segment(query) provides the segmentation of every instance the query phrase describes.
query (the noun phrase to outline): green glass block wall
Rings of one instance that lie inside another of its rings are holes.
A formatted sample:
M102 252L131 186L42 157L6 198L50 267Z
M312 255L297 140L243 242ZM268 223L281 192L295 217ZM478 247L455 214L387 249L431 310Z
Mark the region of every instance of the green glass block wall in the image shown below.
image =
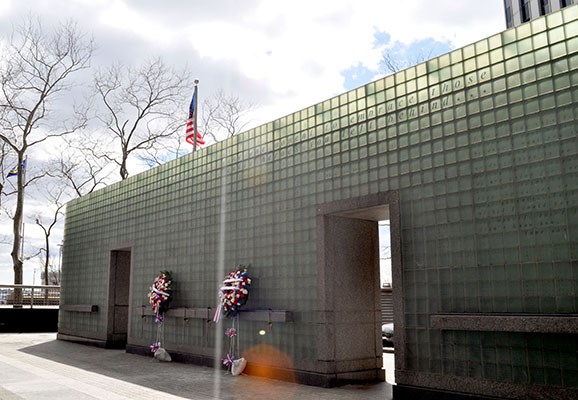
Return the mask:
M219 281L214 272L219 260L219 242L225 240L224 259L228 266L246 262L255 281L250 307L293 310L296 322L277 326L271 343L292 357L297 368L308 369L317 358L317 264L316 207L320 204L395 190L400 193L400 208L403 282L393 283L403 286L405 353L397 378L400 384L416 385L417 381L439 388L444 375L476 381L578 387L577 338L572 334L432 329L430 316L439 314L540 315L578 315L578 7L573 6L449 53L289 115L69 203L67 208L63 279L63 302L70 304L105 304L110 250L124 243L133 249L131 308L146 304L146 292L159 269L174 270L176 286L175 304L182 307L213 307ZM214 340L205 321L174 321L166 329L170 342L193 349L211 348ZM104 315L63 313L59 324L65 330L96 334L104 329ZM133 338L145 341L154 335L152 324L133 313L130 325ZM256 345L250 335L244 335L244 347ZM245 329L257 331L260 324L248 322Z

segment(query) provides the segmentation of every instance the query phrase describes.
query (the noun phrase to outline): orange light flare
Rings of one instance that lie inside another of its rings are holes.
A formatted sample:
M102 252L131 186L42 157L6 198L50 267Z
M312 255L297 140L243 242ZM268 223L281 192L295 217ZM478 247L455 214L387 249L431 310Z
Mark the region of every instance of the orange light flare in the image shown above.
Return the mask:
M249 375L295 383L297 382L293 369L293 363L290 356L276 348L268 344L260 344L243 352L242 356L247 360L247 365L244 372ZM269 388L267 381L263 381L262 384L250 389L240 381L234 385L239 385L239 390L243 389L246 398L257 397L261 394L266 393L270 395L272 388ZM280 399L288 399L292 398L292 394L285 391ZM253 391L254 389L256 393L248 393ZM290 386L286 389L291 391Z

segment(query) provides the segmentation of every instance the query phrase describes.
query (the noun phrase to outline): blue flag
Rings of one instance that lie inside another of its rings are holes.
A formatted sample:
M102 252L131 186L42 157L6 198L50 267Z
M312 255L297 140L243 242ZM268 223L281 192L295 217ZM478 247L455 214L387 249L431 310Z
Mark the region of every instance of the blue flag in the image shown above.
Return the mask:
M18 165L8 172L7 177L18 176ZM26 164L26 160L23 160L22 165L22 170L24 170Z

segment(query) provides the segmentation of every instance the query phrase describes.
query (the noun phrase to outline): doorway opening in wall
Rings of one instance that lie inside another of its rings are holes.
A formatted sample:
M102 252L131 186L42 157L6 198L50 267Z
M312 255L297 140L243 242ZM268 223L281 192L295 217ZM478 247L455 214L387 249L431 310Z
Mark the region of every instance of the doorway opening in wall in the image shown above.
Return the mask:
M393 286L392 279L392 252L390 231L391 229L390 220L378 220L379 254L380 283L381 326L384 364L386 372L386 381L391 384L395 384L394 367L394 344L393 340L394 328Z
M109 277L109 284L107 330L107 336L106 347L113 348L125 348L127 343L129 319L129 304L131 269L131 249L111 250Z
M403 297L401 257L399 195L398 191L390 191L318 205L318 277L319 309L324 322L318 331L318 342L324 344L319 356L321 360L332 362L344 373L359 372L355 370L361 359L367 365L374 365L380 378L393 383L395 368L403 369L404 350ZM396 326L395 351L384 352L382 329L382 307L388 317L387 322L394 320ZM391 295L382 301L382 288ZM358 360L357 364L350 364L353 359ZM383 275L379 272L383 263Z

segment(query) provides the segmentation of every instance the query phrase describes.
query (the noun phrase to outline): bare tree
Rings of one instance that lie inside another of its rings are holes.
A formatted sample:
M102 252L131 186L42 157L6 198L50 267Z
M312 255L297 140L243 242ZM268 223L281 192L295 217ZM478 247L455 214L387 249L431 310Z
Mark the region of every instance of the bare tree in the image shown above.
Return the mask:
M429 50L422 50L411 56L391 49L383 51L382 62L386 73L395 73L430 59L434 53L434 49L430 48Z
M20 246L24 204L24 190L26 182L23 171L25 160L31 149L52 138L60 137L74 132L86 124L85 113L75 107L66 107L73 111L72 119L67 119L56 111L62 112L64 107L56 107L65 92L73 87L72 75L88 67L94 47L92 41L79 31L74 23L60 24L50 35L45 32L39 20L29 17L23 24L15 28L0 56L0 140L4 142L16 156L17 175L16 184L17 197L16 208L13 219L13 244L11 254L14 271L14 284L21 284L23 260L19 252Z
M2 198L4 195L4 180L6 177L8 169L9 168L6 163L9 153L9 148L4 141L0 141L0 198L0 209L2 205Z
M48 286L49 266L51 252L50 243L50 239L53 229L63 216L63 209L65 205L64 199L66 198L66 187L57 185L47 185L46 189L43 191L44 196L51 207L44 207L49 210L47 211L48 217L44 217L40 212L35 218L35 222L42 230L44 238L44 247L39 250L45 254L44 265L44 284Z
M70 200L92 192L97 189L105 186L108 177L102 164L103 160L94 159L87 155L80 154L74 147L74 141L66 139L67 147L59 152L58 158L47 162L42 177L47 177L39 182L41 186L37 188L35 199L38 203L43 204L41 211L37 212L33 220L43 233L43 246L35 249L35 253L28 256L22 256L25 261L39 256L43 269L43 284L50 284L48 279L55 278L53 250L51 243L51 238L54 228L63 220L65 203ZM28 185L35 180L27 181Z
M55 265L53 261L49 265L48 274L48 278L46 278L45 272L41 272L41 277L43 281L48 282L47 285L60 285L61 279L61 271L59 265ZM46 293L49 291L47 289L45 292L45 297L46 299L47 295ZM41 259L41 262L44 263L44 259ZM45 299L45 304L49 304L48 303Z
M247 114L255 108L254 104L248 103L241 100L238 96L227 94L222 90L219 90L214 96L207 99L203 102L203 108L201 112L201 125L204 130L203 134L216 141L224 137L226 138L231 137L243 131L249 121L246 120Z
M87 151L83 145L85 139L73 140L66 140L66 146L59 152L59 156L51 162L52 167L48 174L59 181L59 185L70 189L68 197L70 199L83 196L105 186L110 180L109 178L113 171L109 168L107 160L97 157L91 152Z
M94 150L93 154L117 165L121 179L126 179L129 175L127 162L132 155L137 157L147 153L152 154L163 146L163 141L175 135L184 128L183 104L187 104L188 92L192 86L190 75L186 69L179 71L169 68L159 57L146 61L140 68L125 67L115 65L98 73L95 78L96 95L102 102L104 109L97 117L104 126L110 136L110 143L106 143L104 148ZM115 148L116 152L111 152L111 147Z
M157 142L155 146L138 155L139 160L151 168L155 166L161 165L171 160L175 159L188 153L187 148L190 144L185 143L185 132L183 128L182 132L177 131L172 136L165 138L161 141Z
M2 197L6 199L0 206L0 221L4 219L14 221L17 209L15 206L19 198L18 194L20 193L17 186L16 177L12 174L16 168L12 168L5 170L3 176L7 176L3 189ZM27 173L23 174L26 176L21 192L25 192L31 187L47 175L46 171L38 168L34 168L26 167ZM0 244L8 244L13 243L13 238L8 235L0 237ZM22 260L25 260L33 258L38 254L26 256L23 254L24 248L21 238L20 243L22 250L20 256ZM23 229L24 225L22 223L22 229L20 235L24 235ZM17 165L14 163L6 165ZM11 171L8 173L5 171Z
M200 132L206 140L209 139L213 142L217 142L226 138L231 137L243 131L248 123L247 114L254 109L254 105L246 102L233 95L227 94L221 89L214 95L203 101L199 111L200 119L199 124L200 128ZM138 158L150 167L163 164L171 160L188 153L188 149L189 145L184 142L184 128L173 135L169 136L158 142L151 148L142 153ZM179 112L183 123L185 120L185 113Z

